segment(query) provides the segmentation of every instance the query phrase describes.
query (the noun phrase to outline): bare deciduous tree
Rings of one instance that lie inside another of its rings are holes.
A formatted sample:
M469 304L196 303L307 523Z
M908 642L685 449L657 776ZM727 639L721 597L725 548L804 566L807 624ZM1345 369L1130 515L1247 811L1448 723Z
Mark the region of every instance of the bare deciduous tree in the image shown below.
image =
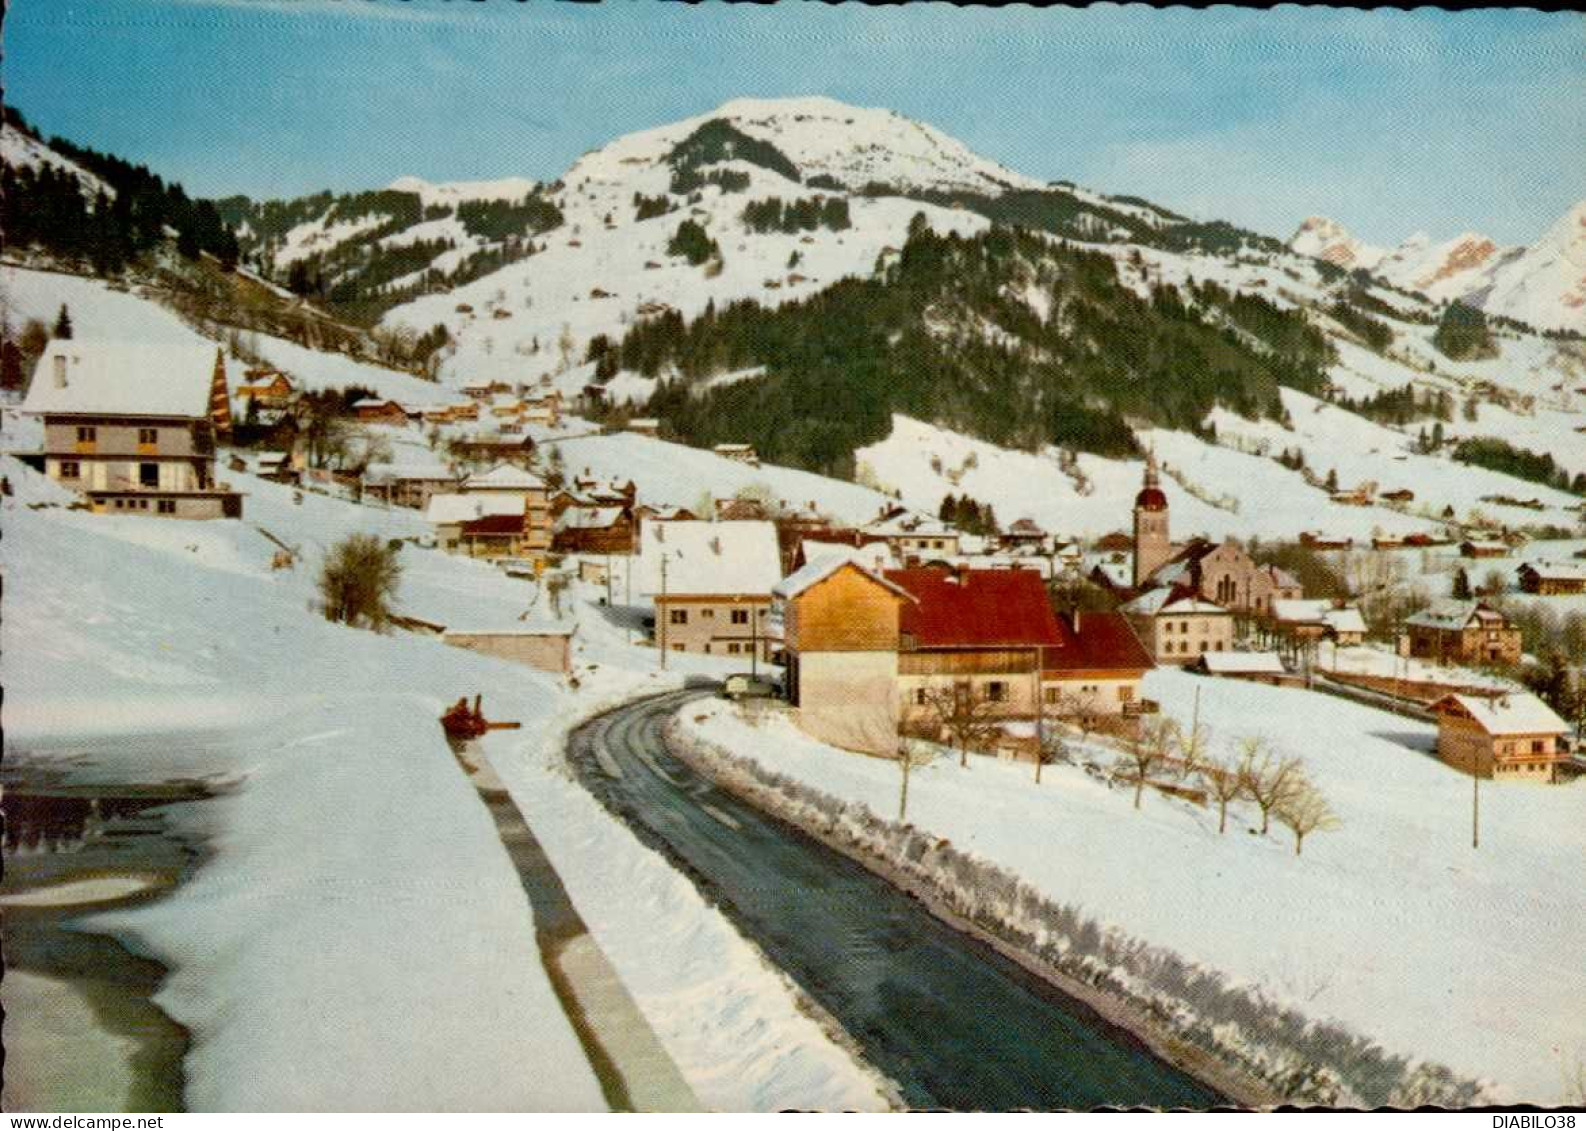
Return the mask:
M906 820L909 787L912 771L930 764L936 757L936 751L924 735L919 732L924 728L917 726L904 725L899 727L896 736L893 758L900 768L900 790L898 819L901 824Z
M1166 718L1150 718L1141 722L1138 731L1125 747L1125 753L1135 787L1134 808L1140 809L1144 789L1152 772L1170 761L1174 750L1174 724Z
M961 682L950 686L923 689L921 706L949 737L960 753L960 767L967 767L967 755L971 748L979 750L998 726L993 701L983 695L977 695L969 683Z
M1237 766L1207 755L1201 762L1198 769L1198 776L1210 795L1217 800L1219 816L1219 834L1225 833L1228 808L1231 803L1245 796L1244 780Z
M1275 815L1295 836L1295 855L1301 854L1304 837L1311 832L1337 827L1339 822L1320 790L1301 773L1275 808Z
M1238 770L1245 794L1256 804L1262 815L1261 833L1265 834L1269 829L1271 815L1290 795L1302 779L1304 769L1297 758L1276 756L1265 738L1258 736L1248 736L1240 740L1240 760Z
M1066 688L1059 694L1056 706L1056 717L1078 729L1085 740L1095 731L1101 716L1099 695L1094 691L1078 688Z
M1035 771L1035 783L1040 785L1044 764L1065 763L1071 761L1071 754L1067 742L1055 728L1047 727L1041 730L1036 745L1034 755L1036 764Z

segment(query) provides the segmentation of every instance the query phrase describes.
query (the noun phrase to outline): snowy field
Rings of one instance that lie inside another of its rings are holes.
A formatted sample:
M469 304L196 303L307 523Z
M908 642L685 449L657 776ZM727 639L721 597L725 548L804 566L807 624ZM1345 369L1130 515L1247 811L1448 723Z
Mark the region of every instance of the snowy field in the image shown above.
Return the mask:
M1300 755L1342 822L1337 830L1312 833L1299 857L1281 825L1262 837L1254 807L1235 809L1227 834L1218 836L1216 812L1148 791L1140 812L1132 809L1132 787L1110 787L1071 766L1048 767L1038 787L1029 766L976 758L963 770L951 756L915 772L909 793L909 821L923 830L1012 870L1056 901L1247 985L1317 1020L1334 1019L1395 1053L1442 1063L1461 1076L1486 1079L1501 1100L1558 1103L1566 1098L1566 1076L1586 1058L1586 966L1576 959L1586 925L1579 864L1586 847L1586 783L1555 787L1491 783L1481 790L1481 848L1471 848L1471 783L1431 757L1434 728L1314 692L1200 678L1160 669L1147 677L1145 690L1171 716L1187 722L1199 687L1201 716L1220 755L1240 736L1262 734L1282 752ZM754 727L723 702L683 712L686 729L887 818L896 813L900 774L894 765L830 748L801 735L783 715Z
M554 756L562 732L581 715L625 695L670 685L594 606L570 599L580 686L415 635L380 635L327 624L308 608L321 552L349 531L401 537L421 527L416 513L362 508L310 493L295 505L288 488L232 474L247 498L242 522L179 523L65 510L61 489L5 458L15 495L5 501L7 760L17 768L118 740L96 765L72 768L110 782L195 776L234 787L194 809L216 856L169 898L108 920L137 936L174 971L156 1001L195 1035L187 1063L189 1104L196 1109L595 1109L601 1093L539 963L529 905L486 812L447 748L435 719L456 696L481 691L490 716L522 720L524 729L491 736L488 748L596 936L698 1096L726 1109L885 1106L876 1082L799 1011L794 992L693 888L582 793ZM439 620L511 627L523 612L545 615L534 588L476 562L405 548L401 606ZM274 546L260 527L303 552L297 569L271 571ZM197 732L204 742L162 744L160 734Z

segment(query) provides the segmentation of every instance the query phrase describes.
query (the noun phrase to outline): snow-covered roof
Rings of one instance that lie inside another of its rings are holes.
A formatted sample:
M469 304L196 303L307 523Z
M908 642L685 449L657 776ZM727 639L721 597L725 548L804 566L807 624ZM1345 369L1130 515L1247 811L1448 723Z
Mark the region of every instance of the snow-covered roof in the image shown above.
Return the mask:
M389 398L371 397L369 398L361 398L353 402L351 407L355 409L362 408L381 408L390 405L394 405L399 408L403 407L398 402Z
M442 493L433 495L428 499L424 513L425 520L433 524L448 524L469 521L488 516L521 514L525 511L522 497L511 495Z
M802 567L778 583L772 590L773 595L785 599L793 599L817 583L831 576L844 567L851 565L866 577L904 599L911 601L917 600L913 595L874 571L860 561L833 555L810 560Z
M208 417L210 409L210 395L218 348L209 346L52 340L38 363L22 411L36 413ZM64 385L57 377L59 359L63 359Z
M925 514L906 512L888 518L875 520L861 528L865 533L892 537L901 536L924 537L957 537L959 532L937 518Z
M1490 697L1456 693L1445 697L1433 705L1434 710L1452 701L1464 708L1487 733L1493 735L1540 734L1564 734L1570 727L1549 706L1534 694L1526 693L1502 694Z
M1539 578L1548 579L1586 581L1586 562L1563 562L1544 560L1523 563L1520 569L1531 569Z
M781 562L774 523L766 521L737 521L715 522L685 520L643 524L639 562L641 593L652 596L662 592L661 561L666 561L666 590L669 595L702 594L739 594L768 595L781 577Z
M1209 672L1221 674L1286 674L1286 670L1278 654L1263 652L1235 652L1207 652L1201 654L1200 661Z
M401 463L377 462L369 465L365 471L364 477L366 481L376 483L410 481L426 481L455 480L456 476L448 466L439 462L416 463Z
M576 506L568 509L559 516L554 525L554 529L558 532L568 529L602 529L610 527L619 521L623 513L621 507L598 507Z
M1143 593L1122 607L1125 612L1153 616L1165 614L1177 615L1200 614L1223 614L1228 611L1221 606L1199 598L1180 589L1170 588L1156 588Z
M1476 615L1484 613L1489 617L1501 619L1501 615L1480 601L1443 600L1435 603L1405 619L1408 625L1441 629L1463 629Z
M1291 623L1316 623L1323 624L1339 632L1366 632L1366 626L1357 607L1335 607L1331 601L1326 599L1274 599L1271 606L1274 617L1280 622Z
M487 472L471 474L462 482L463 491L534 490L545 488L544 479L514 465L503 463Z
M829 557L858 562L873 570L891 568L898 564L889 544L885 542L872 542L858 547L845 543L806 539L801 540L800 549L806 563Z

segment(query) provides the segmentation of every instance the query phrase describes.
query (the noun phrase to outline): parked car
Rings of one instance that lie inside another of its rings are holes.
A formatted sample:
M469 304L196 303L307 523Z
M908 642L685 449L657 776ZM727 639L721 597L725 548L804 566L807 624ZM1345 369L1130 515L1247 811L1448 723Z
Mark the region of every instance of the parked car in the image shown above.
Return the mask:
M723 693L727 698L736 701L748 698L768 698L775 695L776 686L770 679L747 673L736 673L725 677Z

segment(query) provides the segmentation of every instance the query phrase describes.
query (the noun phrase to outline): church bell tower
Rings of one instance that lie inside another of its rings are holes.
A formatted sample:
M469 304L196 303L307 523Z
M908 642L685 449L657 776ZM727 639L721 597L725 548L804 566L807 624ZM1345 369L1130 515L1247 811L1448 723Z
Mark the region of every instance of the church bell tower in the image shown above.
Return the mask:
M1172 555L1169 531L1169 510L1166 496L1159 486L1156 463L1153 451L1148 457L1142 488L1136 497L1134 509L1134 584L1137 588Z

